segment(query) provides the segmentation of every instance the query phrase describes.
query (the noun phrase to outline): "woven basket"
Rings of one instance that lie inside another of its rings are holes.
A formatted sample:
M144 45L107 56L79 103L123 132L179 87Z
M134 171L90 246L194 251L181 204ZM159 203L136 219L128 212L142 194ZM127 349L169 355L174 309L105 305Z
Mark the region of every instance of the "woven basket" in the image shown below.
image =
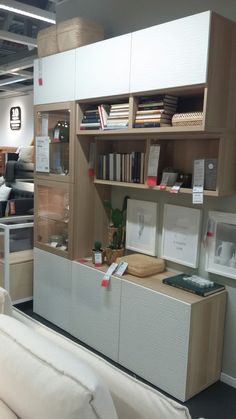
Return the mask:
M124 248L120 249L116 249L106 248L106 260L108 264L109 265L110 265L116 261L116 259L122 257L124 254L125 249Z
M203 112L192 112L188 113L177 113L173 115L172 120L172 125L175 126L197 126L202 125L203 121Z
M94 22L78 17L61 22L57 26L57 39L59 52L62 52L71 49L83 46L94 42L99 41L104 39L104 30L102 26Z
M57 37L57 32L56 25L53 25L49 27L39 31L37 36L38 52L38 57L41 58L45 56L47 56L58 53L59 52L58 48Z

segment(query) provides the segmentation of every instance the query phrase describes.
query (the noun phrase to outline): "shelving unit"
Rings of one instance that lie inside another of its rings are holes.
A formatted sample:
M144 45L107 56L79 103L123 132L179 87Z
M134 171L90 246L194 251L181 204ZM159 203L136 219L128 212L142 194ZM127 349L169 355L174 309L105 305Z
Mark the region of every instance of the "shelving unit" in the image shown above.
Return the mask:
M74 164L75 143L74 136L74 102L64 102L57 104L40 105L35 107L35 127L36 137L44 137L49 138L49 165L48 172L35 171L35 212L36 216L35 237L35 245L50 252L66 258L72 258L72 231ZM36 160L37 158L37 147L36 145Z
M23 216L19 217L7 217L0 220L0 285L7 289L14 303L18 303L32 299L33 291L33 227L34 225L33 216Z
M102 272L81 261L91 255L95 239L107 244L107 227L110 219L104 207L104 200L112 197L117 188L139 190L141 199L145 200L146 192L152 190L158 197L163 169L170 166L185 174L193 173L194 159L217 159L216 189L203 191L205 196L217 197L236 193L235 161L236 149L236 89L235 85L236 55L235 49L236 29L233 23L211 12L206 12L119 37L82 47L75 51L75 102L36 106L36 135L42 135L42 113L49 114L48 132L52 131L60 117L70 108L69 174L50 173L36 173L35 260L36 264L34 308L35 312L43 316L136 373L183 401L219 379L221 361L226 291L203 299L180 290L172 290L153 277L140 280L134 277L112 278L110 289L103 290L100 286ZM202 124L195 126L163 126L152 128L133 128L140 97L166 95L178 96L177 112L203 112ZM123 129L81 129L80 125L85 112L102 104L117 104L128 103L128 127ZM115 181L112 176L101 175L99 160L101 155L143 153L143 179L141 183L133 182L132 175ZM159 169L156 186L150 188L147 183L147 171L149 150L152 144L160 144ZM65 229L69 248L63 249L51 243L54 236L65 236ZM164 47L163 53L153 54L157 42ZM179 194L192 194L192 188L181 188ZM113 73L110 69L114 57L119 63ZM210 359L214 347L218 347L216 358ZM179 349L173 353L171 349L176 341ZM121 80L116 84L117 70ZM142 359L145 352L148 359L147 363ZM105 328L112 316L110 327ZM56 154L51 144L51 154ZM208 353L204 360L203 350ZM166 195L171 190L167 186ZM166 366L171 365L171 372Z

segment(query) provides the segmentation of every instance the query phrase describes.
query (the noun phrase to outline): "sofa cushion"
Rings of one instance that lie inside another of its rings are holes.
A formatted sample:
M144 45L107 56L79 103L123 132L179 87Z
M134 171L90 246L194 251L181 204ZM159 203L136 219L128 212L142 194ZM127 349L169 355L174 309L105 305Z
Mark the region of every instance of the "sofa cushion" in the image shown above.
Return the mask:
M34 161L34 146L29 146L25 147L20 147L19 152L18 162L29 163L33 163Z
M0 287L0 314L6 314L11 316L12 314L12 305L10 297L8 293L4 288ZM1 419L1 415L0 417Z
M28 316L17 309L13 307L13 316L21 322L49 339L59 346L88 364L99 377L105 382L109 389L117 412L118 418L123 419L191 419L189 412L187 407L170 398L148 385L117 367L90 350L66 337L58 333Z
M8 187L4 184L0 186L0 201L4 201L8 200L8 198L10 194L12 188Z
M1 400L0 401L0 418L5 419L16 419L18 418L10 408Z
M117 419L115 409L109 392L105 386L83 361L58 346L12 317L0 314L0 363L1 367L0 382L0 398L20 417L26 419L76 419L80 418L87 419Z

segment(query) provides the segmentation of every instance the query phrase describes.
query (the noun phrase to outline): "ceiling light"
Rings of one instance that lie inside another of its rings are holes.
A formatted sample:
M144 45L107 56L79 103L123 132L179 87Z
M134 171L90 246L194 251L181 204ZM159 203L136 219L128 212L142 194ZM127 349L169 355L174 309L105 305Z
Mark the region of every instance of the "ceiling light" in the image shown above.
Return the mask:
M49 23L54 24L56 23L55 14L51 12L46 11L33 6L28 5L12 0L7 0L3 1L0 1L0 9L4 10L18 14Z
M11 77L13 78L8 78L2 81L0 81L0 89L3 86L11 84L18 83L24 81L28 79L32 79L32 77Z

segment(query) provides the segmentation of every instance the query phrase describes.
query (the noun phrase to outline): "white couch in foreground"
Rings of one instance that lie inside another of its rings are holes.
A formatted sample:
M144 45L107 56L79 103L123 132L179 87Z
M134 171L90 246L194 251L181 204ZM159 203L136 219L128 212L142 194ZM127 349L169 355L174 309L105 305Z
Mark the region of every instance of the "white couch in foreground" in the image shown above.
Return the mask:
M0 418L9 419L19 418L24 419L143 419L191 419L187 408L174 401L117 368L99 356L30 318L18 310L11 307L11 303L7 292L0 288L0 406Z

